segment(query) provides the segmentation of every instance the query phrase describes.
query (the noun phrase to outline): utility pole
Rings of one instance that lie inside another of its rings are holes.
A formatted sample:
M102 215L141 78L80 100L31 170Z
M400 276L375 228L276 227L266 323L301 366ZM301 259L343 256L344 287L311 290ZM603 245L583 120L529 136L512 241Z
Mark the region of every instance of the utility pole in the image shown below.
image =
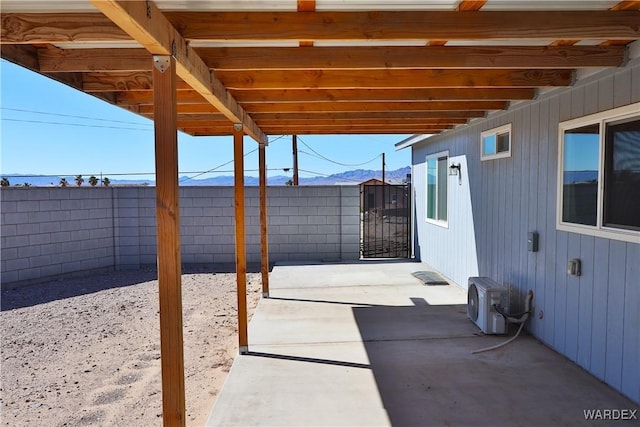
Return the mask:
M383 186L385 183L385 154L383 151L382 156L382 180Z
M293 186L298 186L299 184L298 169L298 158L297 139L297 135L292 135L292 139L293 161Z

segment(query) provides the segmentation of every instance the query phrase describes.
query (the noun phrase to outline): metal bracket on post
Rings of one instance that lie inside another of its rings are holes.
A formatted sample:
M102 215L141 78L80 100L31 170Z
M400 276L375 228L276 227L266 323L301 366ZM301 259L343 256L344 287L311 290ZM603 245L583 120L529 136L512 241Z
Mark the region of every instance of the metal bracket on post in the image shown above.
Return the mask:
M243 130L243 124L241 123L234 123L233 128L234 126L234 130L238 132Z
M167 56L153 55L153 61L154 67L162 73L163 73L169 68L170 64L170 58L171 57Z

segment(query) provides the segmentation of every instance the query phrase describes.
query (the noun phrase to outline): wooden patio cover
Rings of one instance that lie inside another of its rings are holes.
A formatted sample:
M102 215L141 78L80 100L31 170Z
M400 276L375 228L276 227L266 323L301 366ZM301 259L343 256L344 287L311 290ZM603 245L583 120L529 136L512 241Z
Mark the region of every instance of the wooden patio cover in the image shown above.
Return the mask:
M2 0L0 38L3 58L155 121L155 139L159 285L164 425L185 425L178 184L177 179L177 129L195 136L233 134L236 184L236 263L238 276L239 342L241 352L248 351L246 316L244 235L243 136L248 134L259 143L263 282L268 296L268 274L265 149L270 134L426 134L442 132L518 102L533 99L541 91L573 84L578 70L623 66L627 56L627 45L640 38L640 1L572 0L400 0L362 1L318 0L228 0L90 1Z

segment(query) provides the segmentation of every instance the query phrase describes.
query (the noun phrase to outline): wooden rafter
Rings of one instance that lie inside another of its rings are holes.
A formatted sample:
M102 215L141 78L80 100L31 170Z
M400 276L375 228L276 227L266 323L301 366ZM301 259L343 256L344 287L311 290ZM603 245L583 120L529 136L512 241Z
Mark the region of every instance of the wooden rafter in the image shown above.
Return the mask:
M558 39L566 38L589 39L640 39L640 29L637 24L640 19L640 14L635 11L573 11L569 14L564 11L491 11L377 11L373 12L319 12L302 14L294 12L218 12L212 13L178 12L167 13L167 17L180 31L189 40L365 40L453 40Z
M635 40L640 38L640 13L636 10L616 11L528 11L524 14L520 11L393 11L361 12L319 12L309 13L287 12L166 12L165 16L187 41L256 40L484 40L525 39L549 40L560 39L584 39ZM102 15L89 13L63 14L25 14L8 13L2 16L2 28L0 35L2 43L45 43L109 41L120 41L133 39ZM93 0L100 11L99 0Z
M311 49L286 48L201 48L197 50L209 67L216 70L282 70L321 69L325 70L346 69L432 69L524 68L618 67L624 60L624 47L576 46L569 48L538 46L458 46L452 47L428 46L424 47L315 47Z
M428 101L424 102L371 102L361 103L357 102L349 103L323 103L311 104L277 103L270 104L266 103L245 103L245 108L252 113L264 113L313 112L317 113L338 112L407 111L470 111L499 110L506 107L508 103L501 101L467 101L463 102L449 101Z
M124 31L141 44L152 54L171 55L176 59L177 74L231 121L235 123L242 123L245 132L259 142L265 143L269 140L262 131L245 112L243 108L228 94L225 87L210 71L204 63L186 41L152 2L138 2L134 1L124 2L116 0L92 0L93 4Z
M263 120L267 119L280 121L285 120L301 120L310 121L321 118L330 119L375 119L379 120L390 119L419 119L428 124L428 120L434 120L465 119L484 117L484 112L479 110L474 111L464 110L435 111L433 110L424 110L422 111L367 111L345 112L328 112L321 115L314 113L297 112L291 113L255 113L256 120Z
M208 67L216 71L267 70L293 70L316 69L330 70L351 69L460 69L495 68L502 69L541 68L617 67L623 62L625 53L624 46L564 46L518 46L392 47L316 47L312 49L286 48L199 48L195 50ZM38 57L42 72L149 71L150 65L146 49L38 49Z
M480 88L501 87L567 86L573 83L573 75L571 70L541 69L537 70L527 69L499 69L457 70L305 70L301 71L293 70L245 71L240 72L222 71L215 73L228 89L314 89L323 88L327 89L368 88L453 88L476 87Z
M409 89L290 89L245 91L247 90L230 90L239 102L249 102L253 103L266 102L270 103L279 102L313 103L318 102L352 102L417 101L454 100L461 101L484 100L525 100L532 99L535 95L535 90L530 88L432 88L426 89L413 88Z
M456 11L316 11L315 0L299 0L295 12L162 12L149 1L151 19L147 15L146 2L110 0L94 3L109 16L91 13L33 14L8 13L1 16L2 57L144 116L153 119L150 53L176 55L178 76L176 84L180 129L200 135L204 130L232 132L231 123L242 121L260 134L286 128L311 126L322 131L352 131L359 127L368 133L377 132L376 121L392 129L404 123L403 133L414 131L418 120L424 125L458 125L497 109L507 108L510 101L534 99L538 88L572 85L576 69L590 67L618 67L626 61L627 47L620 45L639 38L640 1L622 1L608 11L483 11L485 0L461 0ZM258 41L261 47L204 47L202 41L217 44ZM262 42L280 42L286 40L300 42L300 47L262 47ZM606 45L595 46L576 44L579 39L607 39ZM547 46L517 45L518 41L544 40ZM469 46L447 45L456 40L477 41ZM411 46L385 46L386 42L411 41ZM504 44L477 45L480 40L504 40ZM337 46L318 45L320 41L338 41ZM412 46L417 40L425 45Z
M387 127L368 127L366 130L360 127L354 128L349 127L337 128L300 128L295 130L295 134L300 135L340 135L361 134L365 133L370 134L402 134L406 133L411 134L438 133L447 129L436 130L432 129L427 130L423 127L418 126L414 127L393 128ZM231 128L227 127L223 128L181 129L184 132L194 136L228 136ZM293 132L291 128L279 128L275 127L264 130L271 135L291 135Z
M293 89L267 90L230 90L231 94L240 102L261 103L328 103L339 102L377 102L392 101L399 102L432 101L458 101L525 100L532 99L535 95L535 90L530 88L412 88L408 89ZM88 92L101 92L115 94L122 91L120 99L128 98L133 102L148 103L148 96L144 92L150 91L146 80L124 80L131 83L121 85L116 83L120 78L116 77L110 78L101 76L97 79L94 75L85 74L83 80L84 90ZM181 90L178 84L180 102L197 103L207 103L200 94L192 90Z

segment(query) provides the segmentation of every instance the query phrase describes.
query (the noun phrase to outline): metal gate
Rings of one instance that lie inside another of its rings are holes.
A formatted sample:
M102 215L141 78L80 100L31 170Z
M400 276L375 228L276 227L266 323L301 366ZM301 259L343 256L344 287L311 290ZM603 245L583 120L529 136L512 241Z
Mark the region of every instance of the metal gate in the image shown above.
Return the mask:
M411 257L410 242L410 210L411 195L410 184L400 185L373 185L363 184L361 195L361 211L362 215L361 252L363 258L407 258Z

